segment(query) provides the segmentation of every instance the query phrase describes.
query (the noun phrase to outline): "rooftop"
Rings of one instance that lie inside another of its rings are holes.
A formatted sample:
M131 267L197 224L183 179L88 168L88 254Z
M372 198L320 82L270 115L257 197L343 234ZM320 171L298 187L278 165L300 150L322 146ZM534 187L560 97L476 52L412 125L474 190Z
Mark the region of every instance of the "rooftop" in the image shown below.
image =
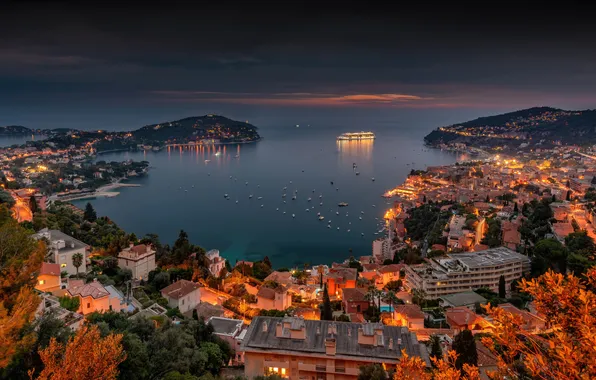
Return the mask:
M39 274L42 275L50 275L59 276L61 272L59 264L58 264L43 262L41 266Z
M78 250L82 248L86 248L88 245L58 230L51 230L44 228L37 233L33 235L33 238L38 239L45 238L49 240L52 246L60 252L67 252L73 250Z
M89 297L89 296L95 299L97 299L111 295L102 284L96 280L89 283L81 285L77 285L67 288L68 293L72 296Z
M185 280L180 280L172 284L161 290L161 294L165 297L169 297L175 299L179 299L189 294L200 287L200 285L191 281Z
M454 307L463 306L474 304L478 302L481 304L486 304L487 300L485 298L473 291L468 291L447 295L440 297L443 301L448 303Z
M227 318L217 317L212 317L206 322L213 327L214 333L224 335L235 336L241 329L243 325L243 321L241 320Z
M343 288L341 289L342 293L342 299L346 301L358 302L362 302L367 301L366 298L366 292L364 289L358 288Z
M462 263L469 268L481 268L490 266L494 266L519 262L529 261L527 257L508 248L504 247L498 247L496 248L492 248L482 251L452 254L447 255L450 259L440 259L435 260L444 266L449 267L450 261L456 260Z
M336 349L336 357L355 360L382 360L397 362L401 357L401 350L405 349L408 355L422 357L429 366L430 364L426 348L418 342L416 336L405 327L387 326L380 324L364 324L358 323L309 320L293 317L282 318L258 316L252 320L242 345L242 349L249 351L288 352L305 353L313 355L326 355L325 341L329 338L335 339ZM305 329L305 339L292 339L288 333L278 338L275 327L281 322L290 324L290 329ZM374 334L374 329L380 329L382 333L380 345L358 343L359 329L363 335L370 335ZM265 329L262 325L268 325Z

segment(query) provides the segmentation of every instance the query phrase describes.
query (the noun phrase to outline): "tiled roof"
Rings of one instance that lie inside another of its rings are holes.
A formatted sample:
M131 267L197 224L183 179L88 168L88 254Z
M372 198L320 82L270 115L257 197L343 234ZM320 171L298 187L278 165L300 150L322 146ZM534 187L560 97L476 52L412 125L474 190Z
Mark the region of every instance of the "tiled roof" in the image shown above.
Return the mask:
M381 267L378 271L383 274L388 273L395 273L400 271L404 266L403 264L389 264L391 265L386 265Z
M59 264L49 263L43 262L40 269L40 275L52 275L59 276L61 272Z
M195 283L191 281L185 280L180 280L176 282L161 290L161 294L165 297L167 297L175 299L179 299L189 294L194 291L200 287L198 283Z
M342 299L348 301L357 302L361 302L366 301L366 291L360 288L342 288Z
M94 280L92 282L79 286L70 287L67 289L68 293L72 296L89 297L89 296L95 299L97 299L108 296L110 294L104 287L100 282Z
M273 289L263 286L262 285L257 293L257 297L260 297L273 300L274 298L275 300L275 294L278 293L283 293L286 289L282 286L278 287L277 289Z
M477 315L467 307L455 307L449 309L445 312L445 316L448 323L451 322L458 326L464 326L466 325L471 326L476 323ZM456 327L455 325L450 327Z
M421 309L418 305L409 304L407 305L399 305L395 307L395 313L400 314L406 316L407 319L424 319L424 314Z

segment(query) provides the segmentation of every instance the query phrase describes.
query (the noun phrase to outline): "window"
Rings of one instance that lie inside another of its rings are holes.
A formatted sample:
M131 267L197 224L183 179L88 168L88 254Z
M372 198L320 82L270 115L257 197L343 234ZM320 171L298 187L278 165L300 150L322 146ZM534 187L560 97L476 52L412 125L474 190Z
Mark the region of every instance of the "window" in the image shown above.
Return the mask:
M65 263L64 263L60 264L61 269L62 268L64 268L68 265Z
M184 305L185 301L186 300L182 299L182 305Z
M44 285L46 281L44 280L39 280L39 285Z
M89 303L87 303L87 308L91 308L91 304Z

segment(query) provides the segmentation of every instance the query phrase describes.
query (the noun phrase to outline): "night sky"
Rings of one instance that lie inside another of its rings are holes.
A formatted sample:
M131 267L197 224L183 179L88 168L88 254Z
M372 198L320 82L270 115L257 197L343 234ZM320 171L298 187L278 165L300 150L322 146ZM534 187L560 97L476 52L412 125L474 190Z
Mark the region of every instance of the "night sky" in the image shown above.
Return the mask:
M389 9L363 2L345 2L306 8L290 1L258 6L253 2L242 3L219 1L217 7L202 1L180 6L170 1L160 8L144 3L98 8L24 1L4 3L0 15L0 125L19 124L35 128L55 127L129 129L156 122L209 113L216 113L262 125L289 125L301 122L341 122L341 118L371 118L436 126L487 114L543 105L572 109L596 108L596 29L588 23L593 12L569 1L556 5L561 9L530 9L519 2L509 7L506 2L477 4L479 8L425 3L419 9L393 1Z

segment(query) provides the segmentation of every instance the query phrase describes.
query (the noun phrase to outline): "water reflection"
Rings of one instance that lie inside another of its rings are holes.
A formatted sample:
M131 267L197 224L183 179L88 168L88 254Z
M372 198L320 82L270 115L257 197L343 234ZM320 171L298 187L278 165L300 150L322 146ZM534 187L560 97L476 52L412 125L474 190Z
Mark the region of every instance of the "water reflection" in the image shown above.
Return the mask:
M358 159L358 161L371 161L372 159L374 140L337 140L337 148L341 159L352 160Z

